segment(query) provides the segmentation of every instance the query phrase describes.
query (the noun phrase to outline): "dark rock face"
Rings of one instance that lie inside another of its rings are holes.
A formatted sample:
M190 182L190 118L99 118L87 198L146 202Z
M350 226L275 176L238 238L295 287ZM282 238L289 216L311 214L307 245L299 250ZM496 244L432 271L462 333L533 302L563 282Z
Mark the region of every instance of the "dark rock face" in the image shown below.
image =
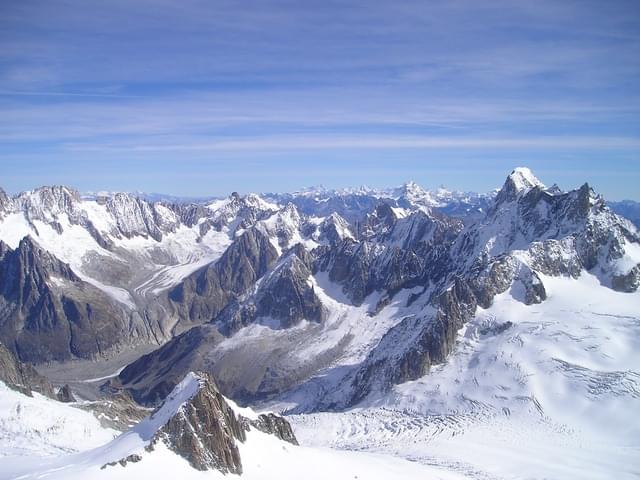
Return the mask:
M128 238L138 235L145 237L149 236L157 241L161 240L163 235L162 231L158 223L159 217L157 213L148 202L124 193L116 193L107 200L106 205L107 209L113 216L116 220L118 230L120 234ZM170 227L170 225L164 225Z
M244 293L261 277L265 274L278 257L278 253L267 237L257 229L249 229L233 242L218 261L202 269L188 277L179 285L170 291L168 296L172 306L181 318L194 323L202 323L214 320L217 316L228 303Z
M481 335L490 336L499 335L513 326L513 323L510 321L505 321L507 322L495 324L484 327L478 330L478 333Z
M60 402L67 403L71 403L76 402L76 400L69 385L65 384L64 386L60 388L56 395L56 397Z
M157 442L162 442L170 449L187 460L193 468L203 471L215 469L224 473L242 474L242 464L238 443L246 441L248 431L254 428L297 446L297 441L289 423L283 418L273 414L261 415L256 419L249 419L237 414L220 393L212 377L205 373L200 372L196 374L189 374L180 385L189 389L193 388L192 381L197 381L196 391L174 412L169 411L170 416L150 440L148 450L152 450ZM147 421L158 421L153 417L164 420L167 410L173 408L171 403L182 400L181 388L177 386Z
M318 235L317 240L326 242L331 245L335 245L341 241L347 236L352 236L351 228L346 220L336 213L334 213L327 217L320 225L318 229Z
M33 396L34 391L50 398L56 399L54 388L48 380L39 374L32 366L20 362L15 356L4 344L0 343L0 380L9 387L22 393L29 396Z
M257 420L250 420L250 425L260 431L275 436L281 440L288 442L294 445L298 445L298 442L288 421L283 418L272 413L267 414L260 414Z
M136 463L141 461L142 457L136 454L132 454L122 459L117 462L109 462L102 466L101 465L101 470L103 470L107 468L108 467L113 467L117 465L124 467L129 463Z
M200 233L202 236L212 229L220 231L226 226L230 227L234 234L240 229L246 229L252 226L258 221L268 217L271 214L275 212L269 208L263 210L260 198L256 195L252 194L242 197L235 191L229 196L229 201L216 216L212 218L208 218L201 224Z
M503 292L507 290L513 281L516 271L516 266L510 257L506 256L496 260L476 274L472 275L469 284L474 293L479 305L484 308L488 308L491 304L495 295Z
M192 356L200 354L203 347L214 348L217 342L222 339L222 335L218 333L216 329L209 325L201 325L179 335L158 349L140 358L126 367L118 376L116 388L125 385L135 400L144 405L156 405L169 394L182 378L197 362Z
M118 390L114 392L109 392L105 398L91 402L82 402L75 407L91 412L99 421L103 427L121 431L125 431L134 426L151 413L151 409L143 407L134 401L127 391Z
M456 280L453 285L433 300L437 310L429 317L409 316L388 331L356 372L352 382L352 396L345 405L329 405L340 408L356 404L373 391L386 391L393 385L419 378L429 372L431 365L442 363L453 348L458 330L475 314L477 302L472 290L463 280Z
M521 272L520 276L518 277L522 284L525 290L525 294L524 303L528 305L542 303L547 297L546 290L542 281L538 275L533 271L527 269L526 273Z
M382 223L374 223L375 227L369 227L369 238L361 241L346 239L331 248L322 246L316 253L315 271L328 272L330 280L343 286L344 293L357 305L361 304L367 296L376 291L389 291L392 295L401 289L427 283L441 277L444 272L442 262L462 225L458 220L448 219L439 214L427 215L419 210L408 217L397 220L392 210L382 209L378 214L383 219Z
M626 274L621 275L617 275L612 278L612 288L618 291L625 292L629 293L637 291L640 286L640 264L634 267Z
M199 204L174 204L169 207L178 217L184 225L191 227L197 224L200 219L206 218L208 214L208 210L206 206ZM206 230L200 234L202 235L206 234Z
M282 328L288 328L298 323L303 319L311 321L321 322L324 316L322 304L307 281L311 274L309 261L304 252L291 252L277 271L263 282L257 300L257 315L262 316L268 316L280 320Z
M382 202L378 204L373 212L367 215L366 219L360 225L359 235L366 238L387 233L392 230L398 219L390 204Z
M0 188L0 217L1 219L4 215L10 208L11 201L4 190Z
M235 302L229 305L221 314L216 321L222 333L228 336L259 318L266 318L279 321L279 328L288 328L297 324L304 319L310 321L321 322L324 318L324 309L312 286L308 285L308 280L311 275L311 255L299 244L291 249L277 265L263 279L256 293L248 300L241 303Z
M529 248L531 255L533 268L543 274L553 276L569 276L573 278L578 278L582 271L582 265L580 260L577 255L572 255L571 252L575 251L575 240L572 236L561 240L551 239L532 244Z
M201 347L215 348L216 340L222 340L222 336L212 325L201 325L193 328L179 335L156 350L140 358L126 367L119 375L114 385L117 389L124 385L135 400L144 405L156 405L164 399L174 388L188 371L192 369L197 362L192 356L199 355Z
M178 454L188 460L193 468L204 471L211 469L215 469L225 473L242 474L242 467L239 450L236 441L244 442L246 438L246 433L242 424L215 386L212 379L206 376L200 389L196 395L177 412L159 432L157 438Z
M22 361L39 362L54 360L66 360L74 357L91 358L116 346L124 340L122 333L127 331L127 320L120 309L100 291L79 279L69 266L42 249L29 237L25 237L15 251L4 245L0 245L0 336L16 353ZM68 286L63 293L52 285L52 278L64 282Z

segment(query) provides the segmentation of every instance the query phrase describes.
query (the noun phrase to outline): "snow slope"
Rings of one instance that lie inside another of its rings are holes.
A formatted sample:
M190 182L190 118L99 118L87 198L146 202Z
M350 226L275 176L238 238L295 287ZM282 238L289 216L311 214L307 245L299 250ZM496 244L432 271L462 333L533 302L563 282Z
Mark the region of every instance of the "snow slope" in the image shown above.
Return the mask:
M421 379L396 386L392 392L345 413L323 413L289 417L300 440L315 445L392 454L426 464L449 468L473 478L578 478L582 479L633 478L640 476L640 418L634 413L640 410L640 294L619 293L602 287L594 276L584 273L579 279L542 277L549 296L546 302L528 306L518 301L520 293L512 290L498 296L491 307L478 313L459 334L456 349L446 362Z
M62 455L50 447L52 443L64 441L89 447L93 444L78 443L77 432L69 428L59 429L54 435L38 438L32 449L16 449L3 437L8 424L2 422L3 441L0 445L0 453L5 455L0 461L0 479L14 478L27 479L43 478L52 479L128 479L177 477L187 479L220 479L229 477L217 471L199 472L190 466L187 461L170 450L160 441L150 453L144 448L158 431L200 388L200 378L190 373L174 390L160 409L133 428L104 445L71 455ZM322 448L297 447L255 430L251 430L245 443L239 446L244 469L243 478L250 480L283 479L346 479L363 478L375 480L382 479L432 478L437 479L460 479L465 477L385 455L336 451ZM77 428L99 432L91 415L61 403L36 399L55 413L56 422L64 426L75 420ZM101 466L133 454L141 455L142 461L122 465ZM0 392L0 403L21 395L3 388ZM40 421L46 413L32 411ZM239 409L240 414L256 415L246 409ZM48 457L41 456L44 451L53 455ZM112 434L108 431L103 431L104 438Z
M295 447L253 430L240 447L246 479L330 478L445 478L512 479L529 478L572 479L637 478L640 473L640 420L635 414L640 407L640 295L619 293L602 287L594 276L584 273L579 279L542 277L549 296L544 303L527 306L519 301L520 293L514 289L498 296L491 307L482 311L460 332L454 355L424 378L396 386L391 393L345 413L322 413L289 417L303 447ZM103 431L89 414L38 396L32 399L4 388L0 390L2 441L0 445L0 478L144 478L179 474L181 478L224 478L217 472L198 472L161 444L152 452L145 452L144 446L162 424L197 390L197 378L189 375L159 412L105 445L95 446L113 437L113 432ZM142 454L141 462L99 469L102 465L133 453ZM95 448L69 456L58 456L79 446ZM15 403L22 404L23 417L17 416Z
M4 383L0 382L0 457L57 455L77 452L79 448L93 448L112 440L119 432L102 428L96 418L90 413L53 400L34 392L33 397L26 396L7 387ZM3 477L4 459L0 458L0 477Z

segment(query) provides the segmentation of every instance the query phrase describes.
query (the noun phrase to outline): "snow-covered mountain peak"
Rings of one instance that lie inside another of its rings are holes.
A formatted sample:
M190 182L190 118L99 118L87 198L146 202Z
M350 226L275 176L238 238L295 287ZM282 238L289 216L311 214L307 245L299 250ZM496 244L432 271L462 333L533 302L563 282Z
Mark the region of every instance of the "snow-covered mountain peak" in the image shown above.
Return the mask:
M320 244L336 244L347 238L355 239L350 224L342 216L334 212L325 217L308 217L302 228L303 235Z
M72 216L77 212L80 201L80 195L77 191L65 186L55 185L57 186L43 186L31 191L22 192L12 199L14 206L24 211L27 216L31 219L36 219L46 221L52 221L58 218L59 215L66 213Z
M422 194L425 192L417 183L412 180L406 182L402 187L406 194Z
M254 193L248 193L244 198L244 203L249 206L253 207L260 210L278 210L278 205L269 202L264 199L259 195Z
M517 194L525 194L533 188L539 187L544 189L545 185L537 178L529 168L525 167L517 167L508 176L502 189L504 192L505 188Z
M450 196L453 192L447 188L443 185L439 185L435 190L435 194L442 197L446 196Z
M301 221L300 220L300 215L296 207L293 203L289 202L282 210L280 214L285 217L289 217L292 221L297 222Z
M427 191L413 181L410 181L406 183L395 192L397 199L401 201L401 203L406 203L410 205L434 207L439 203L432 193Z
M502 187L496 197L496 206L507 202L511 202L525 195L534 189L545 189L545 185L535 176L529 168L523 167L518 167L511 172L506 179Z
M281 255L283 249L289 248L297 243L305 243L301 235L301 228L303 224L303 217L293 203L289 203L276 211L268 210L263 219L256 222L255 227L269 239Z
M525 167L516 167L511 173L508 178L513 184L518 191L527 191L532 188L540 186L544 188L544 184L537 178L529 168Z
M316 185L302 188L293 192L292 191L292 195L297 196L307 196L312 197L320 195L326 195L329 191L325 186L320 184L321 185Z
M349 223L341 216L335 212L325 218L321 225L321 229L325 230L329 228L334 229L336 233L338 238L341 240L345 238L355 238L350 230Z
M76 200L79 201L81 197L78 191L64 185L53 185L49 186L42 186L30 191L26 191L18 194L17 198L25 198L40 199L44 201L52 198L57 199L65 197L71 197Z

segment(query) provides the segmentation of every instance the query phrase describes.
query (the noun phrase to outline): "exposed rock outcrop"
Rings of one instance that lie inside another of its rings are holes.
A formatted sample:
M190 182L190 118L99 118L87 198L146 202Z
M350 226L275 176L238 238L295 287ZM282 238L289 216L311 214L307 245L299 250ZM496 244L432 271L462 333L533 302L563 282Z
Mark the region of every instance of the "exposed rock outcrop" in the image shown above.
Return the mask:
M105 204L108 211L116 221L117 232L110 232L116 236L122 235L127 238L131 238L135 236L148 237L160 242L165 234L174 233L181 223L180 217L171 204L165 204L161 202L152 203L135 196L125 193L115 193L108 198ZM190 212L192 221L197 221L198 213Z
M78 408L91 412L99 421L103 427L121 431L125 431L131 428L150 414L151 410L136 403L127 391L119 390L107 392L106 396L95 401L87 402L82 402L75 405Z
M322 247L314 251L317 258L315 265L315 271L327 272L330 280L343 286L344 293L357 305L362 303L366 297L375 291L389 291L392 295L403 288L407 288L439 279L446 272L441 260L448 259L448 250L462 226L459 221L446 218L438 214L428 215L422 211L418 211L405 218L397 219L391 210L381 209L384 220L381 226L376 224L378 229L370 228L368 239L357 241L347 238L333 247Z
M638 264L629 271L628 273L619 275L614 275L612 278L612 286L615 290L629 293L637 291L640 286L640 264Z
M33 396L33 391L53 399L56 399L55 389L47 379L41 375L30 365L20 362L15 356L11 350L7 348L4 344L0 343L0 381L4 382L7 386L24 394L29 396Z
M263 278L256 292L248 299L230 304L220 315L216 320L221 332L227 336L231 335L243 327L261 318L266 320L270 326L280 328L289 328L304 320L320 322L324 319L325 313L321 302L309 281L311 275L312 259L310 255L300 243L287 252L274 268Z
M431 365L442 363L453 348L458 330L472 317L476 310L477 302L472 290L464 280L458 278L451 286L433 300L434 310L425 312L424 316L409 316L388 331L362 364L356 371L351 382L351 394L337 403L332 403L328 406L334 408L343 408L357 403L373 392L385 392L393 385L416 379L429 372Z
M198 470L214 469L227 473L242 474L242 466L237 441L244 442L246 438L246 432L243 424L217 389L212 378L205 374L198 374L199 387L197 393L181 406L178 410L158 432L153 441L162 441L172 450L189 461L190 465ZM167 401L171 402L171 394Z
M278 253L266 235L257 229L248 230L232 243L218 261L202 269L188 277L176 287L169 291L168 296L172 306L180 317L194 323L202 323L214 320L226 305L247 291L259 278L263 276L278 257Z
M57 392L56 397L60 402L67 403L71 403L76 402L76 400L71 389L71 388L68 384L64 384Z
M144 405L156 405L164 399L175 387L187 372L195 368L201 368L205 366L203 361L207 350L215 348L215 345L224 338L213 325L202 325L193 328L179 335L156 350L141 357L122 370L116 380L111 381L117 389L124 385L135 400Z
M146 451L153 451L158 443L162 442L166 447L187 460L192 467L200 471L217 470L224 473L242 474L242 462L238 445L246 441L248 432L254 428L297 446L297 441L289 423L284 418L271 414L265 414L250 418L238 413L219 391L212 377L204 372L188 374L172 391L156 411L132 429L147 442ZM128 456L111 464L119 463L124 466L130 461L145 460L134 452L135 457Z
M294 445L298 445L298 442L288 421L282 417L269 412L268 414L260 414L257 419L250 420L250 425L260 431L275 436L281 440L288 442Z
M38 246L30 237L24 237L16 249L12 250L0 241L0 337L17 355L22 361L37 362L67 360L73 358L92 358L128 340L121 333L130 331L127 316L120 307L101 291L81 280L69 266Z

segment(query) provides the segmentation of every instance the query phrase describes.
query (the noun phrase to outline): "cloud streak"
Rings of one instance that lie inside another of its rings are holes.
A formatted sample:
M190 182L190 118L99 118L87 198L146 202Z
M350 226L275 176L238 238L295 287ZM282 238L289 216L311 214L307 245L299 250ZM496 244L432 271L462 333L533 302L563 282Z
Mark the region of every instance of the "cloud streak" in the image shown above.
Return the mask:
M203 168L203 158L233 157L236 163L297 157L311 158L336 170L353 158L371 158L414 166L422 154L443 168L450 162L495 156L494 169L511 167L513 162L560 162L585 171L604 171L639 164L640 110L640 9L635 1L600 2L595 0L516 2L506 0L299 2L283 0L232 1L156 0L93 2L66 0L62 2L4 2L0 19L0 160L21 183L31 174L37 184L57 170L69 175L88 162L106 178L100 162L111 162L142 183L151 177L131 167L130 159L149 167L154 157L165 166L156 176L171 176L176 163L198 158L190 168ZM195 170L194 178L204 178L206 172ZM258 168L244 175L261 175Z
M449 137L393 137L385 136L369 137L363 136L321 135L316 136L288 136L256 137L229 139L205 143L160 144L70 144L65 146L68 151L93 151L150 152L210 152L251 151L262 152L266 150L284 151L323 150L335 150L356 149L365 150L388 149L392 150L411 149L431 149L440 150L444 149L467 150L518 150L522 149L531 150L545 149L560 150L625 150L632 149L640 152L640 139L626 137L541 137L507 138Z

